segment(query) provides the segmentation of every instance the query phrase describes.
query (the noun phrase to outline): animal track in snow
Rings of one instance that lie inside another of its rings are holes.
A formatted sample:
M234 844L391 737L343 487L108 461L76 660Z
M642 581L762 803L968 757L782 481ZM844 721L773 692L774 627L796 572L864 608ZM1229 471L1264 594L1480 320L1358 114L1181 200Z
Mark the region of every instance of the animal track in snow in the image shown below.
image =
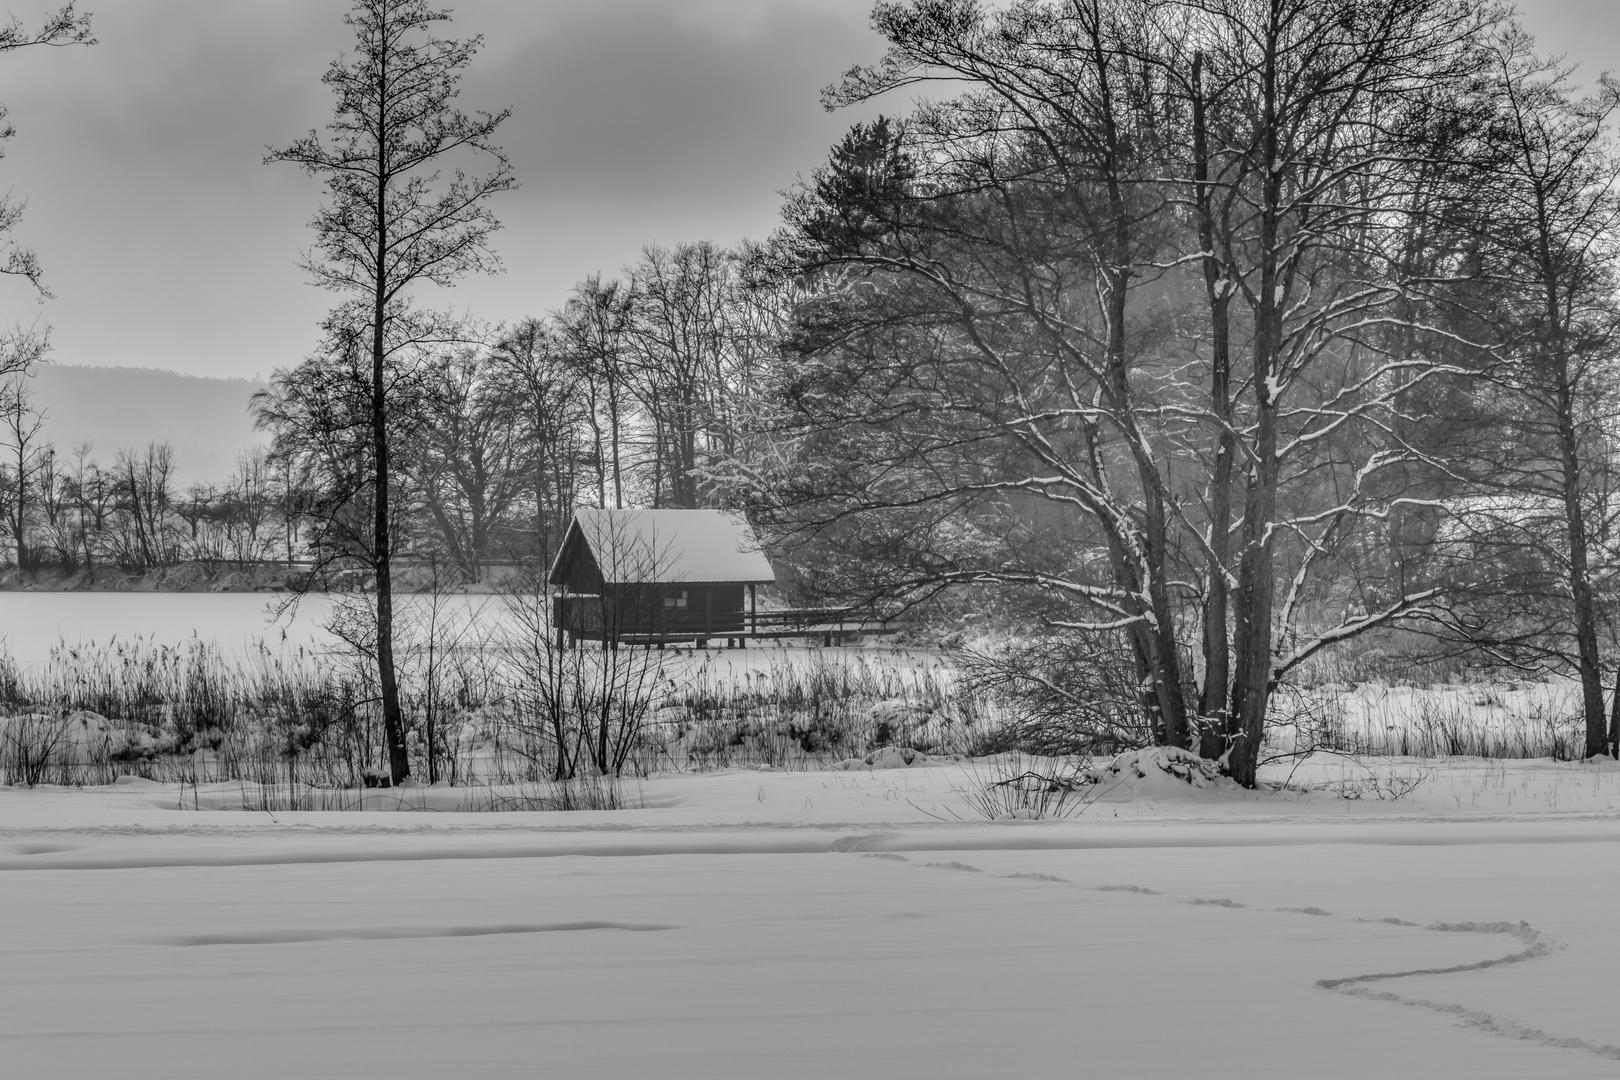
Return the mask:
M1406 996L1374 988L1372 984L1403 978L1483 970L1538 959L1564 946L1524 922L1437 922L1426 925L1394 917L1378 919L1361 918L1340 920L1358 923L1378 923L1442 933L1496 933L1516 938L1525 947L1509 954L1472 963L1443 967L1372 973L1317 981L1317 986L1328 991L1452 1015L1491 1034L1592 1054L1606 1059L1620 1060L1620 1046L1595 1043L1577 1037L1557 1036L1484 1011L1457 1004ZM1191 897L1178 900L1186 904L1241 909L1249 906L1232 900ZM1162 895L1159 891L1135 885L1103 885L1089 887L1094 891ZM1279 913L1291 913L1339 919L1330 912L1315 906L1270 909ZM1006 877L1053 881L1052 876L1032 873L1014 873Z
M314 930L269 930L257 932L214 935L196 935L170 939L166 944L187 947L228 945L255 945L298 944L325 941L364 940L391 940L527 934L597 930L617 930L642 932L678 929L670 925L624 923L592 920L568 923L397 927L360 927L349 929Z
M1438 968L1414 969L1396 972L1367 974L1339 979L1318 980L1317 986L1332 990L1356 984L1423 975L1436 975L1483 969L1532 959L1546 955L1561 946L1522 921L1517 923L1498 922L1494 923L1435 923L1421 928L1431 932L1463 932L1508 934L1526 944L1526 949L1505 956L1467 964ZM1378 920L1389 923L1395 920ZM1403 922L1398 925L1415 925Z
M1501 1036L1540 1043L1552 1047L1581 1051L1612 1060L1620 1060L1620 1046L1593 1043L1576 1037L1556 1036L1535 1028L1530 1028L1483 1010L1471 1009L1459 1004L1439 1002L1373 989L1367 984L1409 977L1446 974L1487 969L1537 959L1564 946L1522 921L1486 923L1434 923L1420 928L1429 932L1503 933L1516 939L1526 947L1513 953L1473 963L1436 968L1374 973L1335 979L1318 980L1317 986L1330 991L1453 1015L1476 1027ZM1418 924L1392 918L1375 921L1413 927Z
M1316 906L1268 909L1274 912L1301 914L1353 923L1378 923L1439 933L1495 933L1516 938L1525 947L1505 955L1471 963L1442 967L1371 973L1318 981L1316 985L1326 991L1449 1014L1492 1034L1588 1053L1610 1060L1620 1060L1620 1046L1595 1043L1575 1037L1558 1036L1464 1005L1406 996L1374 988L1374 984L1403 978L1476 971L1538 959L1564 946L1523 922L1437 922L1425 925L1394 917L1378 919L1340 917ZM1184 897L1177 900L1189 905L1247 909L1248 905L1226 898ZM1132 893L1151 896L1164 895L1157 890L1137 885L1089 885L1091 891ZM1053 875L1027 872L1000 875L1008 878L1073 884ZM978 867L954 861L926 863L922 866L980 872ZM835 849L849 851L865 837L851 837ZM866 852L867 857L904 858L887 852Z

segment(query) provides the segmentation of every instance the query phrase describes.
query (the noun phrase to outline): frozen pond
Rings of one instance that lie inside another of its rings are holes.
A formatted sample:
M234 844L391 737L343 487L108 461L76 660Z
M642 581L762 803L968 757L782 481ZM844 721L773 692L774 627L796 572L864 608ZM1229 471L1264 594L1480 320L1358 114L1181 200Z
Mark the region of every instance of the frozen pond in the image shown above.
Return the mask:
M652 776L632 788L645 805L618 811L463 813L189 811L184 787L132 780L105 788L0 789L0 867L9 932L0 936L0 1034L9 1077L211 1078L524 1076L807 1080L840 1075L922 1080L1019 1075L1597 1080L1617 1074L1611 989L1620 960L1612 903L1620 884L1616 764L1327 761L1305 766L1314 781L1423 769L1429 779L1398 802L1345 798L1328 791L1195 789L1166 776L1110 790L1073 820L982 821L962 798L974 774L959 765L837 773L730 770Z
M194 636L217 645L224 656L244 656L256 651L261 640L272 649L327 651L335 642L323 628L335 598L319 594L304 598L293 615L275 619L275 611L286 596L272 593L0 592L0 639L19 664L44 662L55 645L105 644L137 637L159 644L179 644ZM496 618L501 607L500 599L484 595L458 595L441 598L444 616Z
M224 657L256 656L261 642L275 653L328 652L339 644L324 628L336 602L342 599L369 604L371 596L315 594L302 599L294 612L275 617L287 595L270 593L8 592L0 592L0 644L21 666L44 663L55 646L105 645L139 639L155 645L179 645L194 637L215 645ZM828 649L808 646L798 638L756 643L746 650L694 650L679 648L658 655L665 668L684 670L714 687L739 683L789 664L798 667L867 662L917 679L929 670L942 675L941 658L925 650L889 647L882 639L867 640L863 645ZM472 625L473 631L462 636L463 646L497 637L499 628L514 621L502 596L484 594L454 594L438 598L442 642L455 636L455 628ZM396 628L402 649L413 625L427 619L427 596L396 596Z

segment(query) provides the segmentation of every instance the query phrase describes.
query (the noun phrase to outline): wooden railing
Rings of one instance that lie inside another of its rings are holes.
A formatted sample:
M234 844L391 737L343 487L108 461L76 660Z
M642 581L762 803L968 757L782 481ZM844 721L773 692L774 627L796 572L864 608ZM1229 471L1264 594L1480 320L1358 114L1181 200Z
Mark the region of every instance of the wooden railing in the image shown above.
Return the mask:
M731 611L722 612L681 610L679 614L662 612L641 617L620 613L607 627L602 624L603 611L589 598L581 598L578 608L560 599L554 625L575 638L589 640L615 640L634 644L712 638L739 639L808 636L822 636L828 644L854 633L893 633L892 617L871 606L831 607Z
M747 618L751 631L790 630L813 632L830 628L851 632L868 628L879 629L886 628L890 618L874 607L832 607L766 610L750 613Z

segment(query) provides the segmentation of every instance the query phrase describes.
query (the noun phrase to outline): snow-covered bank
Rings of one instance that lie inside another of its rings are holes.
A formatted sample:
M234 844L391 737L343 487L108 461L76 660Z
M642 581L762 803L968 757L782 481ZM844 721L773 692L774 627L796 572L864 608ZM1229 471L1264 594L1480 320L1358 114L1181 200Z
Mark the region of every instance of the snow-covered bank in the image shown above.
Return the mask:
M1398 801L1301 788L1366 766L1309 761L1280 792L1124 787L1103 794L1072 820L959 822L972 766L829 773L729 772L649 777L638 790L641 809L574 813L220 813L177 810L180 788L139 782L92 790L0 790L0 890L8 917L0 934L0 1043L7 1076L344 1076L973 1077L1059 1071L1090 1076L1601 1077L1619 1068L1609 999L1620 948L1608 929L1620 879L1620 775L1611 764L1381 762L1371 772L1429 771Z

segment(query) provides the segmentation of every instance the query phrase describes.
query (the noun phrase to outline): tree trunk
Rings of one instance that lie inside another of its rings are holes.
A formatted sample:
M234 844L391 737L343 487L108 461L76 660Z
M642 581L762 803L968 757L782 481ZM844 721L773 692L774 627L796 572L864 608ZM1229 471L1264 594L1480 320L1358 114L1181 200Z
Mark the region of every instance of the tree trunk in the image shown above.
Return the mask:
M371 416L374 463L373 489L374 501L373 564L376 580L376 648L380 696L383 704L384 731L392 785L398 786L409 774L409 762L404 740L404 727L394 656L392 625L392 582L389 484L390 458L387 426L386 335L387 299L385 269L388 255L387 204L387 149L380 137L378 141L378 180L375 209L377 226L375 254L377 273L372 296L372 403ZM378 115L378 133L387 131L386 115ZM386 108L387 94L379 94L379 110Z
M1614 691L1611 701L1611 707L1606 751L1611 757L1620 758L1620 667L1617 666Z
M385 742L389 757L391 781L396 786L409 775L409 764L403 737L403 722L393 648L392 615L391 538L389 523L389 449L386 426L386 405L384 312L379 291L373 334L372 428L374 463L373 489L374 500L373 567L376 579L376 651L380 692L383 707Z
M1204 676L1199 702L1199 754L1217 760L1226 751L1230 669L1230 642L1228 631L1231 510L1231 479L1236 453L1230 392L1230 283L1224 280L1221 263L1215 255L1215 232L1210 193L1206 109L1202 86L1203 53L1197 52L1193 62L1193 131L1196 196L1203 267L1211 324L1211 361L1210 410L1219 427L1216 437L1216 455L1210 483L1206 593L1202 629Z
M1140 538L1140 591L1147 593L1138 613L1146 622L1147 663L1164 744L1185 749L1190 735L1166 564L1168 544L1167 512L1157 463L1148 454L1145 441L1134 430L1128 433L1142 499L1143 521ZM1101 268L1106 287L1108 389L1117 415L1134 427L1127 353L1126 320L1132 261L1131 214L1120 173L1123 158L1122 137L1115 119L1109 57L1105 53L1100 24L1093 23L1088 48L1097 71L1101 73L1099 115L1107 158L1103 167L1108 193L1107 265Z
M617 382L613 381L609 383L609 423L612 459L614 498L614 509L623 509L623 493L622 482L619 403Z
M1267 526L1275 511L1278 465L1276 451L1276 410L1273 404L1262 402L1256 432L1256 461L1245 504L1244 545L1240 564L1235 624L1235 665L1228 722L1228 774L1245 787L1255 786L1270 689L1272 620L1275 591L1271 536Z
M1584 758L1605 752L1608 743L1594 599L1590 579L1585 516L1580 500L1580 459L1575 426L1573 389L1570 384L1567 359L1555 344L1556 394L1560 450L1562 498L1569 550L1568 574L1575 626L1584 719Z
M1228 722L1227 774L1245 787L1255 786L1270 692L1273 611L1275 596L1272 523L1276 510L1278 478L1278 397L1281 391L1282 312L1284 284L1280 275L1279 226L1283 198L1277 108L1277 27L1268 28L1260 123L1261 202L1259 217L1259 266L1252 379L1256 405L1250 479L1246 498L1235 622L1235 665Z

